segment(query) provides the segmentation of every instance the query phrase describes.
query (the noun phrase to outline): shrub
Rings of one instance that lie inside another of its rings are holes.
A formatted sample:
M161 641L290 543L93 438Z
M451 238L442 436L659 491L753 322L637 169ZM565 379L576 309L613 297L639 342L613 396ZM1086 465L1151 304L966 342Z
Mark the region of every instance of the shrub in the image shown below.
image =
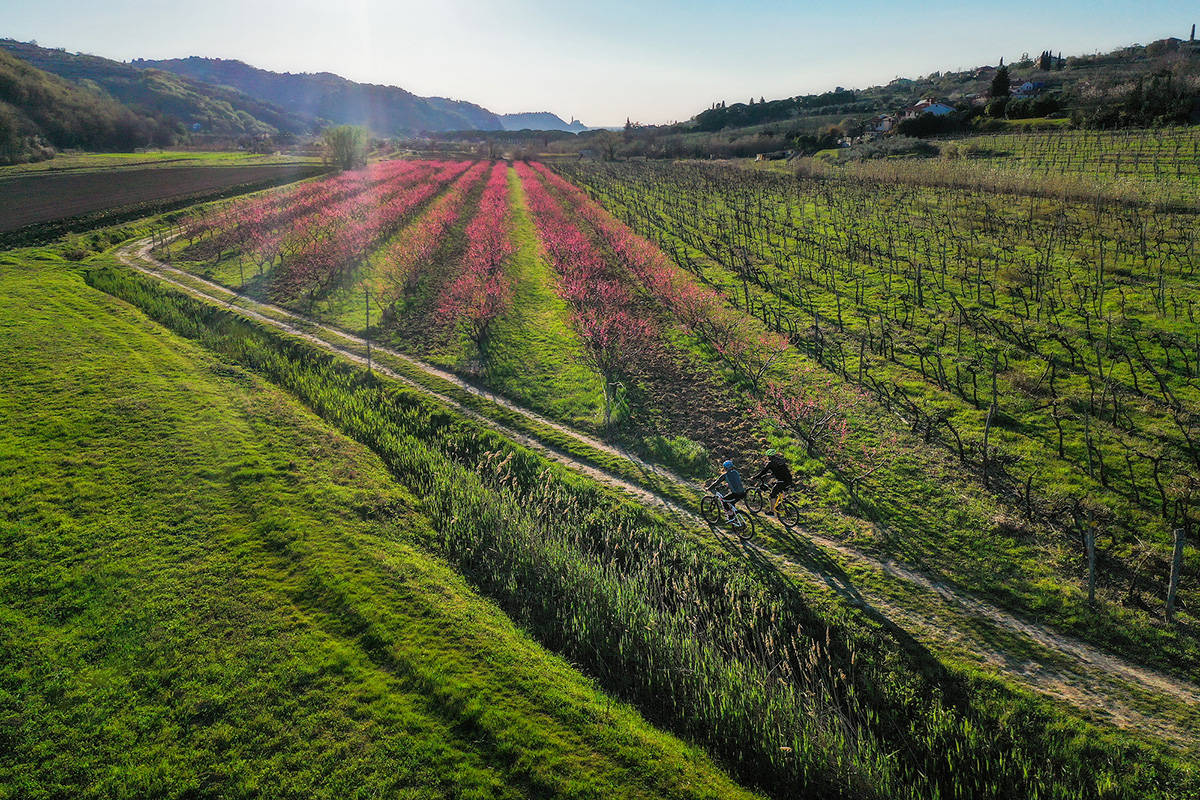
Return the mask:
M643 438L644 445L651 458L663 464L684 477L697 477L708 473L710 454L702 445L683 436L665 437L658 434Z

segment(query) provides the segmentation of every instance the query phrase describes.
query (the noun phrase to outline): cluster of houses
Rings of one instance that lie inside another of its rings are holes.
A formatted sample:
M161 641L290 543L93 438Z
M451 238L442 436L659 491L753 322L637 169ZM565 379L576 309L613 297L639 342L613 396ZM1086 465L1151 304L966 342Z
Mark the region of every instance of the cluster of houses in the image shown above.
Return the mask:
M915 118L924 114L931 114L935 116L943 116L954 112L957 108L948 101L927 98L913 105L904 108L895 114L879 115L867 121L865 128L867 132L885 133L890 131L903 120Z
M901 121L918 117L924 114L931 114L935 116L943 116L957 111L957 106L947 99L926 98L913 105L905 107L894 114L877 115L864 123L864 132L870 134L887 133L894 129ZM1011 97L1015 99L1036 97L1047 90L1047 84L1039 81L1014 81L1011 86ZM984 94L973 94L962 99L968 105L984 105L990 98ZM982 68L994 73L995 68Z

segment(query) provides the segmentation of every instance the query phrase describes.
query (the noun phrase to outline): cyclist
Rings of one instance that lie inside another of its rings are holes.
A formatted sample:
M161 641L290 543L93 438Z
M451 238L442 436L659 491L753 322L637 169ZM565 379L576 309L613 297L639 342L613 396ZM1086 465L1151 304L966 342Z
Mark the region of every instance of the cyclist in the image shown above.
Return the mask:
M732 523L736 521L734 510L734 504L746 497L746 491L740 474L736 469L732 460L725 460L722 465L724 472L706 487L706 491L714 492L720 499L725 510L727 522ZM724 494L716 491L716 487L723 482L727 485L729 491Z
M756 481L771 476L774 482L769 496L771 513L777 513L777 506L782 494L794 486L794 479L787 460L773 448L766 452L767 460L761 470L751 478Z

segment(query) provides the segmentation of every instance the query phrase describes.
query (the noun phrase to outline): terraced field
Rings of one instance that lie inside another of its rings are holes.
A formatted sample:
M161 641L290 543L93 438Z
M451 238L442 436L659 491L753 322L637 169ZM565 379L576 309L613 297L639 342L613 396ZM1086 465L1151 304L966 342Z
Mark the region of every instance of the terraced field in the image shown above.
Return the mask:
M1200 182L1200 131L1193 127L1147 130L1134 129L1113 131L1068 129L980 135L962 139L944 140L961 145L963 155L969 158L1023 168L1044 175L1067 173L1114 179L1129 177L1158 181Z

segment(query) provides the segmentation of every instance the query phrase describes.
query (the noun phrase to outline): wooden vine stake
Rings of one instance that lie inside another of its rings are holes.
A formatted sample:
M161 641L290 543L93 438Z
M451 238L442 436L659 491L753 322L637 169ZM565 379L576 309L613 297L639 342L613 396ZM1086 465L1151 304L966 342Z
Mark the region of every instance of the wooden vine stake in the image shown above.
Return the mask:
M367 354L367 370L369 374L372 372L372 360L370 333L370 311L369 286L364 285L366 320L366 325L364 331L364 335L366 340Z
M1097 523L1094 519L1089 519L1085 531L1085 537L1088 565L1088 601L1089 605L1094 604L1095 598L1096 570L1096 557L1095 542Z
M1185 528L1181 527L1174 530L1174 551L1168 588L1165 613L1168 622L1173 622L1176 596L1179 582L1180 574L1182 570L1183 554L1185 543Z

